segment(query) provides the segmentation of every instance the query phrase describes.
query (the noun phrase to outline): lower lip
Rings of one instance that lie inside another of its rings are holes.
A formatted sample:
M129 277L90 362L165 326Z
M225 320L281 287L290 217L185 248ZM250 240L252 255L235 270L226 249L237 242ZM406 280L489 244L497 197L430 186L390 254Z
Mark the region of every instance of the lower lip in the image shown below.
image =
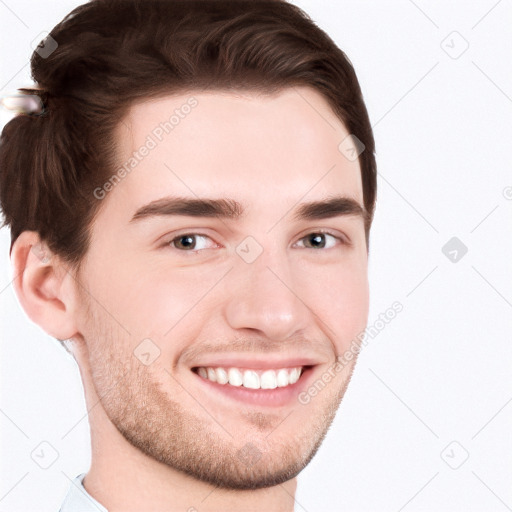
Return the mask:
M280 407L291 404L297 403L300 392L307 388L312 377L314 367L310 366L304 369L298 381L295 383L282 388L278 387L274 389L252 389L241 386L233 386L229 384L220 384L201 377L197 373L192 372L207 390L211 392L218 393L229 398L229 399L248 404L267 407Z

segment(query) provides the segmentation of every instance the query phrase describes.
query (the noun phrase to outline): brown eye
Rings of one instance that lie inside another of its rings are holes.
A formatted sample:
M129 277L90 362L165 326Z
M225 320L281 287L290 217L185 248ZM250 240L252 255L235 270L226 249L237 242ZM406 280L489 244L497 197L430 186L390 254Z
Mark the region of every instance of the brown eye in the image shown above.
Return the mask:
M210 248L203 240L207 239L212 240L208 236L195 233L187 233L178 236L169 241L167 245L184 252L190 252L197 251Z
M317 233L319 234L311 234L304 238L307 240L310 247L317 248L324 248L326 244L325 238L325 234Z
M318 232L314 232L309 234L301 239L305 241L304 247L314 249L328 249L336 245L336 241L343 242L339 237L333 235L328 233ZM328 240L332 239L333 241Z
M172 240L172 243L175 248L183 249L194 249L196 244L195 236L191 235L184 235L176 238Z

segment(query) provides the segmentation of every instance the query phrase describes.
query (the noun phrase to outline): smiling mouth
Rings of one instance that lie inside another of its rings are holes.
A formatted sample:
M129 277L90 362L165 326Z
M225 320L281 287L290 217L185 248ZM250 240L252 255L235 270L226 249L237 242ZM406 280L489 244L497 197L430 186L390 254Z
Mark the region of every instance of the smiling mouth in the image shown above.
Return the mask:
M291 386L299 381L304 372L311 368L311 365L288 368L262 369L248 369L233 367L195 367L191 370L205 380L230 387L237 387L257 390L261 389L266 390L272 390L278 388L285 388Z

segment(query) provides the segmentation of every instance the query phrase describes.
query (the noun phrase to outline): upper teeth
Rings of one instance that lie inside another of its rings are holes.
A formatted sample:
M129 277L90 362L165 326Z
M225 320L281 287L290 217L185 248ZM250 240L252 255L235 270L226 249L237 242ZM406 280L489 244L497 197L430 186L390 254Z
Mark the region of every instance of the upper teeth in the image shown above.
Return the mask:
M235 386L242 386L253 389L274 389L277 387L284 387L297 382L302 372L302 367L262 370L242 370L237 368L207 367L200 367L197 371L200 376L211 381L221 384L229 384Z

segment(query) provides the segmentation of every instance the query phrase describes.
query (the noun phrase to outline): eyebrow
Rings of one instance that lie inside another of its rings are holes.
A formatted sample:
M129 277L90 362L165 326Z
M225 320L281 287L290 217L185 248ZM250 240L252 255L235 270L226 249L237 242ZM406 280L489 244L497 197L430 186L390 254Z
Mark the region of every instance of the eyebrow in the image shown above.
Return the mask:
M245 209L240 203L232 199L223 199L174 197L165 197L153 201L139 208L131 218L130 223L154 217L179 215L184 216L218 218L236 220L244 216ZM367 215L366 210L354 199L344 196L331 196L326 199L299 204L294 211L293 220L318 220L341 216L357 216L366 221Z

